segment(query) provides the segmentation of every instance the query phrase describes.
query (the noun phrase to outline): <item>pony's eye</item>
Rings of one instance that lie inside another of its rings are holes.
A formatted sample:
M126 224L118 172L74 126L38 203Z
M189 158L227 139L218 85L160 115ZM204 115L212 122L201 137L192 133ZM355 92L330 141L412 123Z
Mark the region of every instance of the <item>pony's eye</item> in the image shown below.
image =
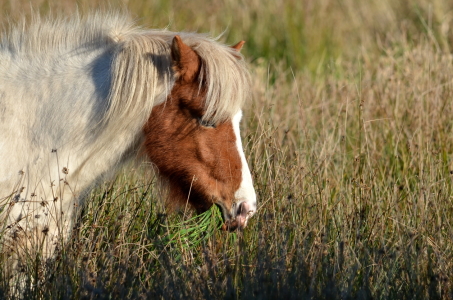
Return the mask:
M203 118L198 118L198 122L201 126L211 128L216 128L216 124L202 119Z

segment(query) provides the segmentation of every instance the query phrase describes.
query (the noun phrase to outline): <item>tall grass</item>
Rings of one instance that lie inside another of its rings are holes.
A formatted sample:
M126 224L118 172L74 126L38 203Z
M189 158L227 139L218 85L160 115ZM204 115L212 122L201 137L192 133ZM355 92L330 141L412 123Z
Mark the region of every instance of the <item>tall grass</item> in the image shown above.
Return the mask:
M194 247L189 247L186 240L168 243L168 236L176 236L181 229L170 227L190 218L185 211L168 214L160 201L161 195L145 165L142 170L127 169L114 181L98 188L89 198L72 240L52 262L48 262L46 279L24 293L28 298L91 299L217 298L238 299L258 298L317 299L379 298L400 299L453 298L453 207L452 203L453 145L453 57L450 52L453 45L453 4L447 1L394 1L390 0L248 1L131 1L112 2L111 7L126 7L139 23L151 27L204 31L217 35L224 32L221 40L231 44L243 39L247 41L244 51L253 73L253 100L246 109L242 129L245 150L253 175L260 208L244 232L229 234L218 230ZM44 0L33 2L33 10L69 13L77 9L88 11L102 5L102 1L54 2ZM27 1L1 1L2 17L15 18L31 10ZM31 259L22 276L36 283L41 265ZM0 297L8 294L7 273L2 271Z

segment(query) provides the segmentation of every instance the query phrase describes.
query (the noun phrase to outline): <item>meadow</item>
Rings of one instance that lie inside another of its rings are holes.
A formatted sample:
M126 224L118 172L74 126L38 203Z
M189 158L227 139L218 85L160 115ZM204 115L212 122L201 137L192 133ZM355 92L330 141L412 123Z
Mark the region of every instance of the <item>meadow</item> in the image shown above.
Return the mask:
M215 1L148 0L100 1L0 0L0 21L6 29L12 21L35 14L69 14L79 10L82 14L99 8L126 10L143 27L209 33L227 44L247 41L242 51L249 64L252 75L252 97L245 108L242 126L243 145L251 169L258 198L258 211L243 232L229 233L217 229L215 215L208 229L193 227L201 221L190 210L168 211L162 202L162 193L153 174L146 165L126 167L113 181L103 184L90 195L71 242L64 246L53 261L41 262L39 255L31 257L19 275L30 284L24 293L26 299L447 299L453 298L453 54L453 2L437 0L367 0L285 0ZM12 271L2 265L6 255L0 253L0 298L13 297L7 281Z

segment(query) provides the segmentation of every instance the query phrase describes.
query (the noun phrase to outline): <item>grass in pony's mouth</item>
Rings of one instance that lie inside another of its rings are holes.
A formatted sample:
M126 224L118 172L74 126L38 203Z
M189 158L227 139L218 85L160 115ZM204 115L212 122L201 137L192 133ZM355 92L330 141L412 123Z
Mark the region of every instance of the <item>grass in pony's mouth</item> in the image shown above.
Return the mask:
M222 227L223 220L221 212L217 205L213 205L210 209L203 213L186 220L184 219L179 222L173 223L165 226L167 230L167 234L164 238L163 241L166 246L173 245L178 245L186 249L193 249L209 239L214 233Z

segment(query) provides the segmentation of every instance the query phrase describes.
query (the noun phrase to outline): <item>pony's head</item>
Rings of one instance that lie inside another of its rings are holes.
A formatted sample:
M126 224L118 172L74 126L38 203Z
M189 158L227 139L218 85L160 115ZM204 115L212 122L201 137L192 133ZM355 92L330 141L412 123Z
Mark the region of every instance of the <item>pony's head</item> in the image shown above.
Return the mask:
M239 124L242 114L239 110L229 117L218 120L206 118L207 88L205 77L201 76L203 60L193 49L184 43L180 37L175 36L171 45L171 54L175 76L175 82L167 101L153 108L151 115L145 127L145 146L146 152L150 159L157 168L160 175L169 181L170 187L170 201L177 201L182 204L188 202L199 212L207 211L214 203L221 207L225 223L222 228L229 230L241 229L245 227L248 219L256 210L256 197L252 182L251 175L243 152L239 130ZM232 48L238 53L244 43L242 41ZM239 55L233 59L241 59Z

